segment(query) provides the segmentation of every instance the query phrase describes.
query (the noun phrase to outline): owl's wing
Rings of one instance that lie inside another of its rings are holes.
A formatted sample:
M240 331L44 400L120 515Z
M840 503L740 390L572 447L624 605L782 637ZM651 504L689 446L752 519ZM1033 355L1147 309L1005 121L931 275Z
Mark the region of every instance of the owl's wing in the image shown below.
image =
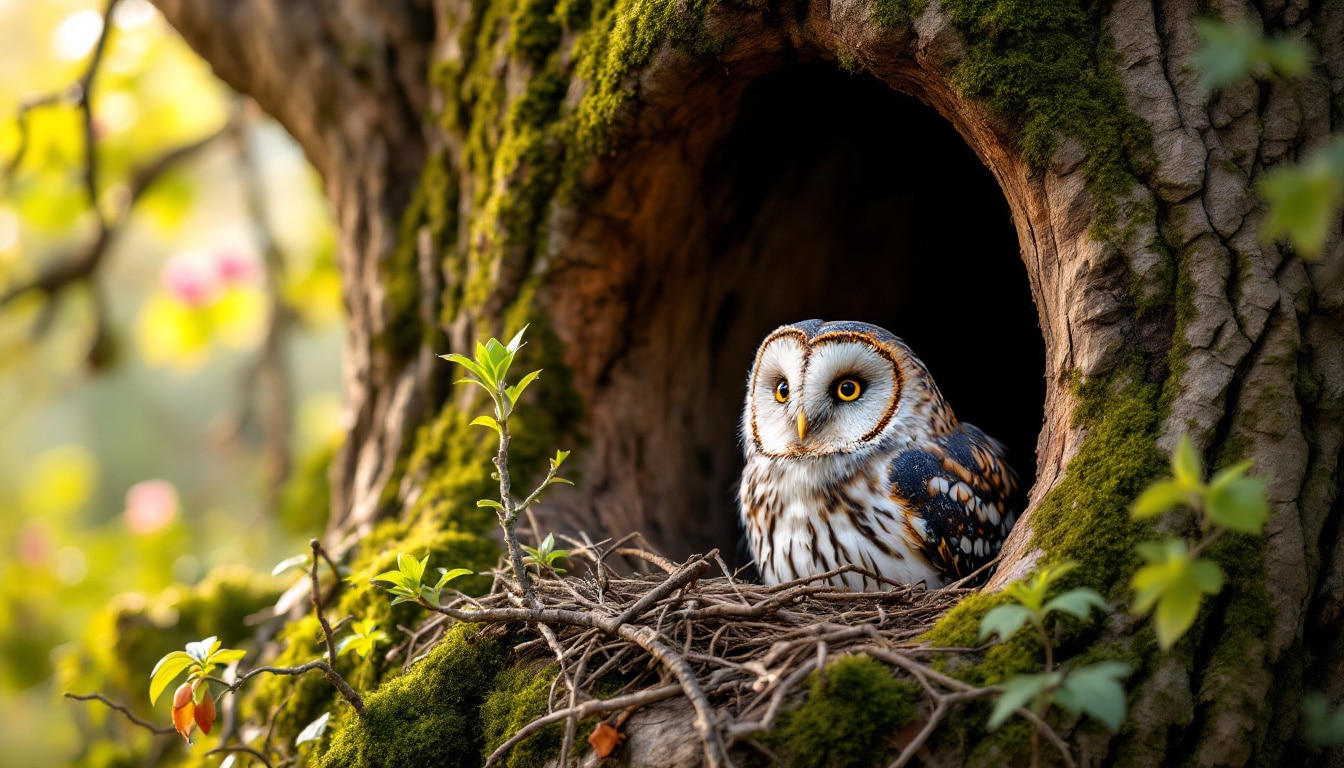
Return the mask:
M889 466L892 496L913 514L924 521L924 537L920 545L924 555L950 581L967 576L991 560L998 553L1017 516L1006 506L1016 486L1016 476L1006 462L1002 446L973 426L963 423L954 431L920 447L910 448L896 455Z

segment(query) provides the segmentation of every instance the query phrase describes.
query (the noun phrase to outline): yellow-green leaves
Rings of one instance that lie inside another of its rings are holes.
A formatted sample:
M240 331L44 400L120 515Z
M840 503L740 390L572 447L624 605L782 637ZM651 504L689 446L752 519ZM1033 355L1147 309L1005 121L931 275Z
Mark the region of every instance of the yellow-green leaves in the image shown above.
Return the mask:
M493 338L485 342L477 342L474 359L460 354L452 353L440 357L466 369L469 374L458 382L474 384L483 388L489 393L496 406L495 418L482 417L471 422L499 430L498 421L505 419L528 386L540 376L539 370L527 374L515 384L508 386L507 377L517 352L523 344L522 337L526 329L526 325L506 345Z
M537 549L523 545L523 550L528 554L523 562L537 565L539 570L543 567L552 571L561 576L566 573L565 569L555 567L554 563L560 559L568 557L568 551L563 549L556 549L554 535L549 533Z
M1067 613L1081 619L1086 619L1094 608L1104 611L1108 609L1106 602L1097 591L1085 587L1073 589L1047 600L1051 588L1060 578L1078 567L1075 562L1066 562L1041 569L1030 580L1014 582L1006 587L1004 592L1016 602L995 607L983 617L980 626L980 638L982 642L996 634L1004 642L1029 622L1043 630L1044 619L1053 612Z
M1285 164L1269 169L1257 186L1269 209L1261 236L1267 243L1285 237L1303 259L1315 259L1320 255L1332 229L1338 225L1340 212L1344 205L1344 136L1337 137L1298 164ZM1258 30L1246 24L1227 25L1220 22L1204 21L1195 25L1202 45L1191 60L1201 74L1201 85L1207 94L1250 77L1264 79L1272 75L1285 78L1297 77L1309 71L1314 52L1301 40L1288 37L1266 37Z
M188 682L193 683L211 674L217 666L222 666L241 659L245 656L245 651L220 648L221 643L214 635L199 641L186 644L185 651L174 651L162 657L151 672L150 693L151 704L155 703L158 697L174 679L184 671L188 671Z
M362 658L367 658L379 643L386 642L390 639L386 632L379 628L376 619L368 618L353 622L352 634L342 639L337 647L337 656L342 656L349 651Z
M1131 584L1136 593L1133 611L1139 615L1144 615L1155 609L1154 626L1160 646L1166 651L1193 626L1204 594L1216 594L1221 590L1223 578L1219 566L1207 559L1190 557L1184 539L1170 538L1161 541L1145 542L1138 546L1140 554L1148 562L1135 575Z
M1202 75L1201 85L1207 94L1249 77L1264 78L1272 74L1284 77L1293 77L1303 74L1311 64L1312 52L1301 40L1285 37L1265 38L1259 30L1245 24L1226 24L1214 21L1196 22L1196 30L1202 45L1192 57L1192 62Z
M1137 549L1146 562L1134 575L1130 585L1136 593L1133 612L1141 616L1154 611L1154 626L1160 646L1168 650L1186 633L1196 620L1204 596L1217 594L1222 589L1223 573L1216 563L1199 555L1207 546L1226 531L1259 535L1268 519L1268 508L1263 480L1245 475L1252 465L1245 461L1218 472L1208 483L1204 483L1202 463L1188 436L1183 436L1172 455L1172 476L1155 482L1139 495L1130 512L1137 519L1149 519L1177 507L1187 507L1197 511L1203 536L1193 549L1181 538L1171 537L1141 544Z
M422 583L428 560L428 554L421 561L401 552L398 556L398 569L379 574L371 580L374 584L387 590L394 595L393 605L405 602L423 602L435 608L440 607L440 594L449 582L462 576L472 574L472 570L461 568L450 569L438 568L441 578L432 586Z
M982 642L996 635L1004 642L1030 623L1036 630L1046 651L1046 668L1043 673L1015 676L1002 683L1002 691L996 700L987 725L994 730L1020 708L1029 706L1038 715L1043 715L1050 706L1057 705L1075 715L1087 714L1101 721L1114 731L1118 730L1126 711L1125 690L1119 680L1131 672L1127 665L1110 660L1066 671L1053 670L1053 655L1045 620L1051 613L1064 613L1080 619L1087 619L1094 609L1106 612L1109 606L1099 593L1086 587L1072 589L1050 598L1050 590L1062 577L1076 568L1076 563L1067 561L1041 570L1028 580L1011 583L1004 591L1014 602L995 607L981 619L980 638Z
M1266 242L1286 237L1297 253L1307 259L1319 258L1332 227L1338 225L1339 213L1344 204L1344 134L1316 151L1299 164L1276 167L1267 172L1259 186L1261 195L1268 204L1269 210L1262 234Z

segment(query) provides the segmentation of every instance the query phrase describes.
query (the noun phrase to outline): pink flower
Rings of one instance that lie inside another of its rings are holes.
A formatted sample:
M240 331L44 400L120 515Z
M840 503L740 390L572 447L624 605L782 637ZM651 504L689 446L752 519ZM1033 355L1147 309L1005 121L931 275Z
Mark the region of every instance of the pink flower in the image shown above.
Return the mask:
M165 291L183 303L193 307L207 306L217 300L222 288L216 266L199 255L183 253L174 256L165 263L161 273L161 282Z
M222 251L216 257L216 271L219 281L227 286L233 286L245 283L251 283L255 281L259 273L258 265L254 259L244 254L232 251Z
M177 513L179 504L178 495L175 488L170 482L162 480L148 480L133 485L127 490L125 514L127 525L131 532L138 535L149 535L161 530L172 522Z

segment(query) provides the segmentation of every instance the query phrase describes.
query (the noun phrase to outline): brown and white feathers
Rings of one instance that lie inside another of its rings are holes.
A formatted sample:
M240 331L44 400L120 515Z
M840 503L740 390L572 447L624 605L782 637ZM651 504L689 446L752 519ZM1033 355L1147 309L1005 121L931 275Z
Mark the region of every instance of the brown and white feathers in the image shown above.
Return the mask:
M937 587L969 574L996 556L1016 517L1007 505L1016 483L999 444L976 428L959 422L943 399L925 366L899 338L882 328L864 323L811 320L777 328L761 345L750 376L742 427L746 463L740 489L740 513L758 570L767 585L824 573L849 563L893 581ZM890 586L855 572L832 576L833 584L879 591Z

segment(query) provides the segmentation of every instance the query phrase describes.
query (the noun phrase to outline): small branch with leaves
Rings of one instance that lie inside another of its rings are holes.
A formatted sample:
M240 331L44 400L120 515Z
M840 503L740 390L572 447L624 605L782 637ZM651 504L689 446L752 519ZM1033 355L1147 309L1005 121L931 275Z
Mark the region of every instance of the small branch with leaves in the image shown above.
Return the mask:
M540 498L542 492L552 485L559 483L572 485L571 481L557 475L558 470L569 455L569 451L558 451L550 461L548 474L535 489L520 502L514 500L509 466L510 418L522 394L540 376L541 370L530 372L513 384L508 383L508 373L522 344L525 326L505 345L494 338L477 343L474 358L452 353L441 357L462 367L469 373L457 383L475 384L485 390L493 402L493 415L478 416L470 423L494 430L498 436L498 449L493 461L499 486L499 500L485 499L479 501L477 506L494 508L504 533L508 560L514 574L516 592L528 606L535 603L533 590L525 565L524 554L517 537L516 528L519 516Z

